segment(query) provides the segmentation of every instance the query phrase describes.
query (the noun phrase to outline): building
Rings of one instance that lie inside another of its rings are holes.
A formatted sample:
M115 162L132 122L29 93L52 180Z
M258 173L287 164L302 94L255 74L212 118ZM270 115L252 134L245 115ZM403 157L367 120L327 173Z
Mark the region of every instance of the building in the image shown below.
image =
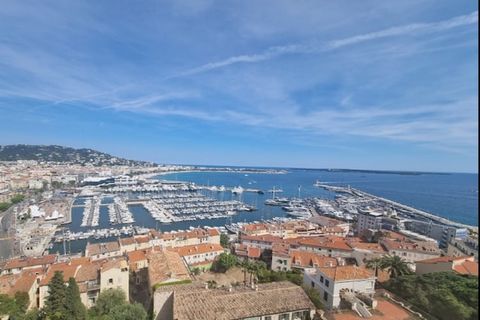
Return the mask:
M323 255L331 257L342 257L347 258L351 256L353 249L349 246L347 241L344 237L332 236L322 236L320 237L309 237L297 239L297 241L291 243L291 248L314 252Z
M234 249L234 253L239 259L243 260L256 261L260 260L262 252L259 248L238 243L235 243Z
M383 238L379 242L387 251L389 255L393 255L398 256L408 262L412 263L412 267L414 267L413 263L420 260L424 260L441 256L441 252L436 243L428 241L418 241L414 242L407 239L387 239Z
M41 270L30 269L19 273L11 274L5 274L0 276L0 294L5 294L13 298L17 292L22 292L27 293L29 298L29 302L28 309L38 307L38 303L37 294L40 279L43 274Z
M23 257L11 259L6 262L2 269L1 274L16 274L20 273L25 270L42 268L42 270L46 268L57 261L57 254L50 254L45 256L35 257Z
M195 319L210 320L256 319L267 320L286 320L295 319L304 320L313 318L315 311L315 307L302 288L289 282L274 282L276 283L260 284L253 288L245 286L211 289L201 284L196 284L161 287L155 291L153 311L155 320L191 320Z
M380 230L382 226L382 221L383 213L369 210L363 210L365 211L360 211L357 216L357 223L356 230L357 234L362 234L364 231L369 230Z
M54 264L49 267L47 272L39 283L39 288L38 307L42 308L48 295L48 285L57 270L62 273L66 284L71 276L74 278L78 284L82 303L88 308L94 305L100 292L109 289L120 289L124 291L128 302L129 298L129 270L127 261L122 257L110 259L98 260L93 260L84 257Z
M431 221L409 220L405 222L405 227L409 230L429 237L436 240L441 248L447 248L449 241L455 238L461 239L465 239L468 233L468 230L464 228L459 228L443 224L435 223Z
M290 250L287 252L278 248L275 248L272 253L272 264L271 269L277 271L290 271L293 269L302 270L306 268L319 267L330 267L337 266L338 263L336 258L334 258L319 254L310 251L298 250Z
M475 261L473 256L454 257L444 256L442 257L434 258L425 260L417 261L416 264L416 274L422 275L421 274L437 272L453 271L459 274L465 275L469 275L478 276L478 263Z
M101 243L91 243L93 244L87 243L85 251L85 256L90 258L92 260L97 260L109 258L122 256L122 253L120 245L116 240L111 242Z
M184 261L180 255L176 252L168 250L156 250L147 253L148 267L148 285L150 290L153 291L155 287L164 284L192 280Z
M478 243L478 237L470 235L464 239L460 239L454 238L449 241L447 248L447 255L456 257L461 256L474 256L476 261L478 261L478 252L479 248Z
M168 250L176 252L184 259L188 266L192 267L205 268L209 268L212 263L217 256L224 252L224 248L219 244L201 243L203 244L183 246L183 247L168 248Z
M348 292L358 293L371 296L375 293L375 281L376 279L372 271L364 267L352 266L337 266L335 267L322 267L305 269L304 276L304 284L319 291L323 304L329 309L340 307L341 297L341 293Z

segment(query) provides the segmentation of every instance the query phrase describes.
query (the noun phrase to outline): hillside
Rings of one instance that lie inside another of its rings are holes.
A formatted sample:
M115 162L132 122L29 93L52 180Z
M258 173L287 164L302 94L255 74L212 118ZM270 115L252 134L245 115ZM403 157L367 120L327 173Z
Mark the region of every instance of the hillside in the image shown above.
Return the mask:
M76 164L111 165L147 165L149 162L129 160L113 156L105 153L90 149L77 149L54 145L18 145L10 145L0 146L0 161L33 160L41 162L60 162Z

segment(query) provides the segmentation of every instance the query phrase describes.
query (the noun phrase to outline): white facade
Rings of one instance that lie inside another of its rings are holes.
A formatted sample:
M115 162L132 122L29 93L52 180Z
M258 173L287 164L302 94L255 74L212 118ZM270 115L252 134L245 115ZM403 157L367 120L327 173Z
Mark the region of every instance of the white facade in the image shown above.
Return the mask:
M335 280L329 277L318 269L312 268L306 268L304 274L304 285L311 287L318 291L323 303L328 309L337 308L340 306L341 297L340 296L340 291L346 290L371 295L375 294L375 276L363 279L341 280Z

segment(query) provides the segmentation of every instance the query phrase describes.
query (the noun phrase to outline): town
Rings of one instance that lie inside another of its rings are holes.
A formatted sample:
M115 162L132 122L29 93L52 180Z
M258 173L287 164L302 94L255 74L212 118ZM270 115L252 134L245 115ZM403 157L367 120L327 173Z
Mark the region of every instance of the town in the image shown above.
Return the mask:
M28 295L25 312L36 312L47 307L53 279L77 282L81 301L85 308L93 310L102 297L113 290L122 290L126 302L143 305L153 319L380 319L427 319L439 311L408 297L402 287L403 282L450 274L456 277L447 281L478 281L478 228L449 221L349 187L334 187L315 181L315 187L333 190L337 194L334 199L306 198L289 199L273 196L264 203L270 206L281 206L290 217L215 226L208 226L163 232L157 229L137 226L128 206L141 204L158 223L217 219L257 209L240 201L221 201L198 192L205 189L216 192L259 192L238 187L229 190L222 186L202 186L184 182L151 179L166 172L182 172L192 170L210 170L182 166L81 164L29 161L5 161L0 164L2 217L0 293L13 299L20 293ZM82 231L76 232L68 229L74 210L80 210ZM85 249L75 253L66 249L66 244L78 240L86 241ZM107 210L106 229L100 223L100 208ZM59 243L63 250L52 250L53 243ZM252 171L233 169L243 173Z

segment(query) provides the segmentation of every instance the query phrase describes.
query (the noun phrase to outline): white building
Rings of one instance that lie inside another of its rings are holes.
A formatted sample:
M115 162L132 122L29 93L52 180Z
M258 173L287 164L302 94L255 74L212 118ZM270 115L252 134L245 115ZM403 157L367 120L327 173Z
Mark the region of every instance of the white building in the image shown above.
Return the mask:
M382 212L370 211L362 211L358 213L357 218L357 226L356 230L359 234L367 230L380 230L382 226L382 220L383 214Z
M341 298L341 293L346 292L351 292L365 294L371 296L375 293L375 281L376 279L372 271L364 267L350 266L325 267L315 268L306 268L304 274L304 285L315 289L319 291L323 303L328 309L337 308L340 306Z

